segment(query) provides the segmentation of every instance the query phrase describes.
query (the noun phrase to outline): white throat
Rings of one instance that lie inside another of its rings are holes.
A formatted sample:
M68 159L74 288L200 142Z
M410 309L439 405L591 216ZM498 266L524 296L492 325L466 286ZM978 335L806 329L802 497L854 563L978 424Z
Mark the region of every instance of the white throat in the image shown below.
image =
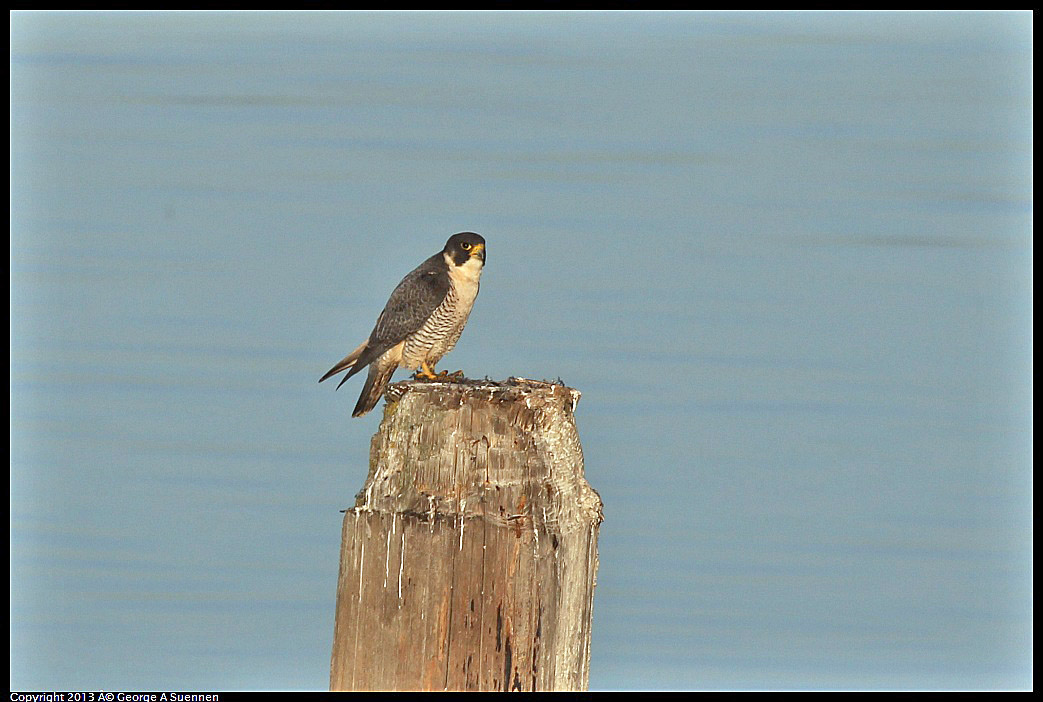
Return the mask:
M477 257L471 257L464 264L457 266L448 255L442 254L447 264L452 285L459 289L467 289L473 286L477 286L483 267L483 263L481 259Z

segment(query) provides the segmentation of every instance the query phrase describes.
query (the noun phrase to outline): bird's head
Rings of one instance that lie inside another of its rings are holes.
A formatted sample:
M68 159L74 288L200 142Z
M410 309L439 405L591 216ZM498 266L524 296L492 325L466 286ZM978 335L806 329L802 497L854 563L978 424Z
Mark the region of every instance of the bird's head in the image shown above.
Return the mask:
M446 243L443 252L456 266L461 266L476 258L479 266L483 266L486 258L486 246L485 239L478 234L471 232L461 232L450 237Z

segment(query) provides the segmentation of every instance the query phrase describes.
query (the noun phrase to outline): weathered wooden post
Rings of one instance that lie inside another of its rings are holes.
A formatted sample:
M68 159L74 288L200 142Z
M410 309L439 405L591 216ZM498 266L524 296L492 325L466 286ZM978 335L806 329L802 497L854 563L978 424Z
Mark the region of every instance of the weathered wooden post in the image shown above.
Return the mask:
M597 537L602 516L600 498L585 479L582 451L572 415L581 393L559 384L512 379L506 382L399 383L389 386L384 418L372 442L368 480L344 518L330 684L331 690L586 690L588 686L593 593L598 562Z

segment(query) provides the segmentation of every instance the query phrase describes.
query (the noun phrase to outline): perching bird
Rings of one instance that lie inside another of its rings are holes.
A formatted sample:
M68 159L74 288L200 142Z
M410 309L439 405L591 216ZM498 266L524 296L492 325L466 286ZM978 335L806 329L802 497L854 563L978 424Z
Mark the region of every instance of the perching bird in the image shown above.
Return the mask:
M479 280L486 258L485 239L476 233L462 232L449 237L443 250L427 259L403 279L392 293L369 338L327 372L319 382L350 368L337 388L368 364L371 368L352 416L359 417L370 411L384 392L395 370L401 367L416 371L419 378L432 379L447 376L444 370L440 376L432 371L436 363L455 346L466 323L479 289Z

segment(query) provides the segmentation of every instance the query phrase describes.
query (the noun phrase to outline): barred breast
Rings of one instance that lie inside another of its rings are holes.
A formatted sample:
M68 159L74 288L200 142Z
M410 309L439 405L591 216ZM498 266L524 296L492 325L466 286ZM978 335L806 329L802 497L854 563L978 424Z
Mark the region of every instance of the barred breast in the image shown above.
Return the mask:
M450 288L444 301L439 305L420 329L405 340L400 368L416 369L424 362L431 366L435 364L456 345L466 324L478 292L481 262L473 258L474 263L468 262L461 266L450 265Z

